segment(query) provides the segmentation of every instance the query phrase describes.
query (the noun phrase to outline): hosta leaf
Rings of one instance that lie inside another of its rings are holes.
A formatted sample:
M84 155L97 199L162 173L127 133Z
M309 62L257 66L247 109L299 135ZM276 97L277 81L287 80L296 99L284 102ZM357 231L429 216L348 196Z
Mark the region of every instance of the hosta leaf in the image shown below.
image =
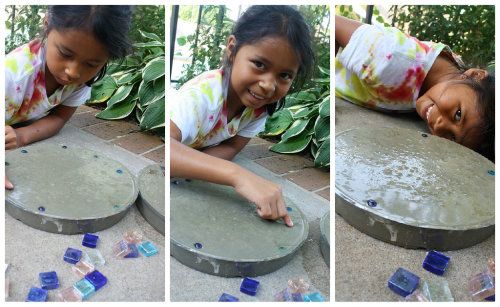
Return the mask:
M319 113L318 108L319 110L319 106L317 105L312 105L305 110L301 110L300 113L298 112L294 114L294 119L305 118L309 119L310 118L316 117Z
M93 85L92 88L91 94L90 103L99 103L104 102L110 98L116 90L117 89L117 85L112 77L108 75L105 76L105 77Z
M316 121L314 127L314 131L316 139L320 142L324 141L324 140L330 136L330 118L329 116L325 117L319 116Z
M265 130L260 135L267 136L274 136L282 134L293 122L292 112L287 109L283 109L276 112L271 116L267 118L265 125Z
M317 154L315 160L315 166L322 167L326 167L330 166L330 138L327 138L321 145L318 149Z
M290 138L298 135L306 129L308 122L309 124L310 119L307 119L303 120L296 120L290 127L282 136L282 141L284 141Z
M149 105L143 114L141 119L140 124L141 129L148 130L166 126L165 125L165 100L161 99Z
M310 149L311 147L311 155L315 158L316 158L318 149L318 146L315 141L315 139L313 136L312 140L311 145Z
M320 116L324 116L322 117L329 116L330 114L330 97L328 94L328 96L324 98L320 105L319 110L319 112Z
M127 73L129 74L125 74L116 79L117 86L118 85L131 84L137 82L139 79L140 81L141 74L139 73Z
M312 135L307 135L305 136L301 134L301 135L291 138L290 138L285 141L281 141L270 148L270 150L275 152L282 153L295 153L300 152L306 148L309 144L312 138Z
M159 78L159 79L149 82L142 81L139 87L139 93L138 91L140 103L144 105L147 105L156 101L161 98L165 95L165 82L164 78Z
M301 104L305 102L315 101L316 100L316 96L312 93L307 91L303 91L296 94L294 94L287 96L285 102L285 106L289 107L297 104Z
M125 100L130 94L132 90L133 86L134 85L123 85L118 88L112 97L108 100L107 105L109 107L110 107L119 102Z
M97 114L96 113L96 117L103 119L109 120L113 120L120 119L124 118L131 114L134 109L136 105L137 99L130 98L116 103L111 106L109 106L104 110Z
M159 57L149 62L144 68L142 72L143 81L145 82L149 82L161 77L165 75L165 60L163 57Z

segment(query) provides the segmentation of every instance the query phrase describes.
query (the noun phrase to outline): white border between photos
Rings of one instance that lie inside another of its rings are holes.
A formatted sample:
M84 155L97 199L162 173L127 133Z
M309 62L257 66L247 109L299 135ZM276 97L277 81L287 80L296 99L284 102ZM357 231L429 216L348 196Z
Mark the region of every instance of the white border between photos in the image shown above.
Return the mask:
M71 4L119 4L142 5L166 5L165 31L166 43L169 44L170 38L170 5L176 4L183 5L206 4L249 4L292 4L330 5L331 17L334 17L335 5L346 4L382 4L387 5L394 4L407 4L426 5L437 4L435 0L407 1L323 1L300 1L296 0L280 1L252 0L248 1L236 0L232 1L192 0L183 1L133 0L111 0L105 1L87 0L76 0ZM334 227L330 227L332 241L330 257L330 296L332 301L326 305L349 305L355 303L334 302L335 295L335 256L335 232ZM185 304L189 305L197 303L170 303L170 267L169 244L168 240L170 231L166 226L165 239L165 298L168 305ZM6 20L5 9L6 5L65 4L69 1L53 0L43 1L3 0L0 5L0 23ZM5 264L5 211L0 209L0 248L1 254L0 259ZM331 146L330 190L331 210L334 210L334 192L335 168L334 164L335 146ZM459 4L468 5L496 5L495 1L464 1L440 0L439 5L455 5ZM0 49L0 97L5 97L4 88L4 43L2 43ZM330 54L334 56L334 23L331 27L331 39ZM335 135L334 109L333 107L330 125L331 134ZM165 206L169 209L169 184L167 184ZM109 306L120 305L137 305L137 303L105 303ZM1 171L6 171L4 162L5 156L4 151L2 151ZM166 303L145 303L149 306L164 306ZM0 31L0 41L5 42L5 31ZM362 305L369 304L373 306L382 306L383 302L377 303L361 303ZM499 153L498 134L496 130L496 152ZM5 288L4 278L0 278L0 290ZM499 58L499 47L496 43L495 58ZM0 302L5 300L5 294L3 290L0 293ZM169 226L170 214L168 209L166 216L167 226ZM165 150L165 161L169 161L169 150ZM500 182L496 179L495 190L500 190ZM496 22L495 27L498 36L499 32L500 22ZM495 252L498 252L498 241L495 236ZM332 213L330 223L334 226L334 215ZM5 204L5 193L2 193L1 200ZM469 303L454 303L454 306L464 305ZM331 83L332 94L334 87L334 82L332 78ZM271 303L258 303L259 306L265 306ZM165 141L165 146L169 149L169 140ZM498 209L498 195L496 195L496 209ZM166 71L169 71L169 61L167 61ZM496 93L497 98L500 91L497 86ZM202 303L210 306L218 303ZM88 302L88 304L101 304L98 302ZM499 110L494 115L499 119ZM165 175L169 178L168 168ZM167 48L167 57L169 57L169 48ZM4 132L0 132L0 134L4 139ZM2 113L2 119L6 116ZM495 221L498 223L498 216Z

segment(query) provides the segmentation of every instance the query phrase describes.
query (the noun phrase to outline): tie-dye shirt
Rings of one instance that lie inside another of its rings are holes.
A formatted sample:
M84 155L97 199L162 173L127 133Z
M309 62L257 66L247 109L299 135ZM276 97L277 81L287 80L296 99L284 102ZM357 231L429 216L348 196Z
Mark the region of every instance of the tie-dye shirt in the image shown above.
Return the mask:
M33 40L27 44L17 48L7 55L5 59L5 125L11 125L22 122L39 119L47 115L50 110L58 105L63 105L72 107L76 107L84 103L90 98L91 88L85 85L69 85L60 87L48 98L45 86L45 71L46 67L45 52L46 46L39 40Z
M426 42L420 41L415 38L403 33L396 28L367 25L362 25L353 33L349 42L345 48L337 54L335 61L335 92L337 96L356 104L373 109L388 111L413 111L422 85L427 74L438 56L442 54L451 60L458 66L463 65L460 59L453 54L448 46L441 43Z
M181 143L197 149L209 146L215 145L236 135L249 138L253 137L264 129L267 113L265 107L258 109L245 108L241 114L237 115L228 123L227 120L227 89L228 79L224 78L222 70L212 70L204 73L194 78L182 86L175 94L171 100L170 109L170 117L173 123L175 123L181 132Z

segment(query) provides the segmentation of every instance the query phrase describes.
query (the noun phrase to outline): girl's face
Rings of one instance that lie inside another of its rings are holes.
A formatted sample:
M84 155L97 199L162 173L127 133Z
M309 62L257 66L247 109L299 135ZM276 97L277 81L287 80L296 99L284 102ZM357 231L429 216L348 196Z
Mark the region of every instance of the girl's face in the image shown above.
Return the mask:
M292 47L286 39L279 37L272 37L264 38L255 43L241 46L235 55L231 54L234 48L235 40L234 36L231 36L228 41L228 50L230 59L232 55L232 66L231 71L230 86L228 94L228 103L239 105L254 109L260 108L268 104L274 103L285 96L290 88L299 68L299 63L296 55Z
M437 84L432 87L420 97L416 100L416 111L427 124L429 129L432 134L449 139L472 149L477 148L481 141L481 132L480 125L482 120L480 115L475 92L468 86L464 84L458 84L453 81L445 81Z
M48 69L48 73L53 77L58 84L63 85L76 84L78 85L83 84L95 77L105 64L109 56L107 50L103 44L96 40L90 32L72 29L61 31L53 29L48 33L47 40L46 61Z

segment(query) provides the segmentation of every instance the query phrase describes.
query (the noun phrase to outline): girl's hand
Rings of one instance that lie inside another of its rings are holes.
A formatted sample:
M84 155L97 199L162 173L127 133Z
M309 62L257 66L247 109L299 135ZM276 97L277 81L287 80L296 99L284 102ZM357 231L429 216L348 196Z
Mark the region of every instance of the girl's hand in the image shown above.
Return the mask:
M201 180L234 187L238 193L256 205L258 214L263 218L277 220L275 219L283 218L286 225L292 227L293 223L287 213L280 186L262 178L234 163L196 150L180 143L181 137L181 132L174 123L170 120L170 176L177 177ZM221 156L228 157L226 150Z
M245 170L244 173L237 177L238 178L234 186L235 190L241 195L256 205L259 216L264 219L276 220L282 218L287 226L292 227L293 223L287 212L282 193L281 187L274 183Z
M5 189L12 190L14 187L12 183L10 181L6 175L5 176Z
M19 146L18 141L17 133L16 133L15 129L10 126L6 125L8 126L5 126L5 149L8 150L17 148Z

